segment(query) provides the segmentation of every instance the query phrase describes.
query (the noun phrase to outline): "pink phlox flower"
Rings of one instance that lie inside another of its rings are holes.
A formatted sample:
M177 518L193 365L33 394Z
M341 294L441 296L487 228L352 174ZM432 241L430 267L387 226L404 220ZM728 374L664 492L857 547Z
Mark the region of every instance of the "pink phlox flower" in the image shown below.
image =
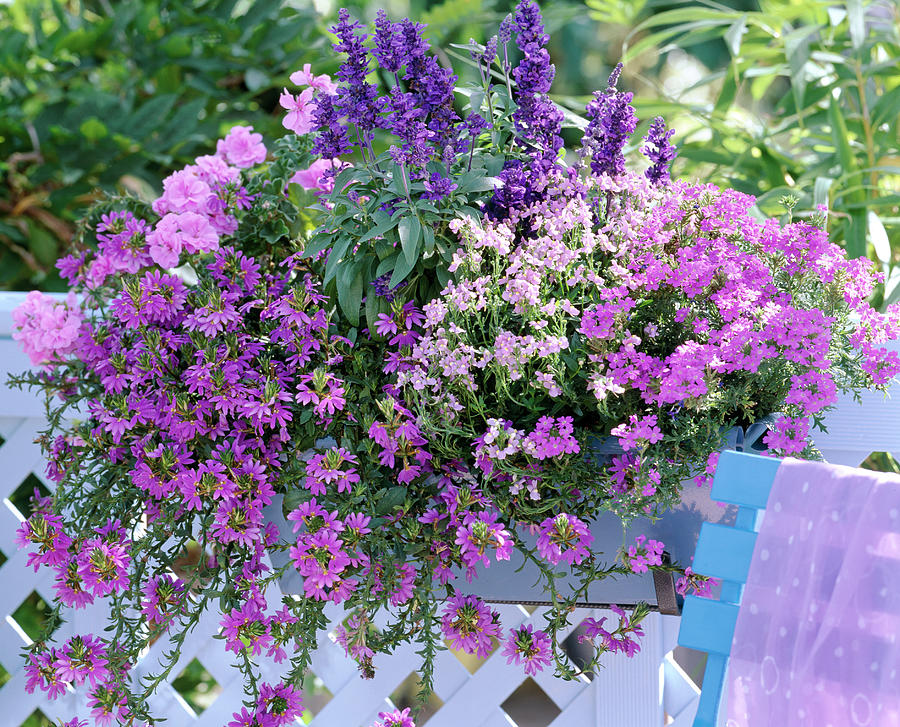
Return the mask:
M316 75L311 72L311 64L305 63L301 71L295 71L290 76L290 82L297 86L309 86L322 92L330 95L336 93L337 87L331 80L330 75Z
M51 362L78 351L78 343L83 321L82 315L74 293L70 293L64 302L38 291L31 291L26 296L24 301L11 312L14 329L12 335L13 339L19 342L33 364L46 366Z
M308 190L315 190L328 194L334 190L334 177L337 172L349 165L337 158L331 159L318 159L307 168L294 172L288 183L295 183Z
M180 213L191 212L200 214L204 216L208 213L208 204L212 193L209 185L198 175L194 169L188 168L174 172L163 180L164 191L162 196L155 201L152 206L154 210L158 215L162 216L168 213Z
M154 230L147 235L150 256L155 263L164 268L177 267L182 251L189 253L206 252L218 249L219 237L206 216L191 212L183 213L167 213L155 226Z
M224 139L217 141L216 155L223 158L228 163L240 168L248 168L265 161L267 153L266 148L262 142L262 135L258 133L253 133L253 126L233 126Z
M283 127L299 135L303 135L316 128L312 119L313 109L312 99L314 93L313 89L305 89L296 97L285 89L279 99L280 105L288 112L282 120Z

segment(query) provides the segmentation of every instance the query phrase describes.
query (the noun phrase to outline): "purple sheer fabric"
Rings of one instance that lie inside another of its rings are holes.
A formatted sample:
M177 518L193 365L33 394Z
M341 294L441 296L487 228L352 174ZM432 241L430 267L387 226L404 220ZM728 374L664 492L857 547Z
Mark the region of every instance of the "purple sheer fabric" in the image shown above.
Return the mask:
M741 602L727 675L727 727L900 727L900 477L841 466L787 459L782 463L772 487Z

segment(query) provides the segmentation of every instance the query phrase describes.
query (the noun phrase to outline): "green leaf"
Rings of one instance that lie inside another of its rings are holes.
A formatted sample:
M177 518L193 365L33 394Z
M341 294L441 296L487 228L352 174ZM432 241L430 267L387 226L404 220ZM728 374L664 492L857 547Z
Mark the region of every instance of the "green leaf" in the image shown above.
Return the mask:
M360 237L358 241L360 243L365 242L377 237L382 237L388 230L393 228L396 224L396 220L392 219L391 216L383 212L379 212L374 215L374 219L377 224Z
M848 256L853 258L866 256L867 228L867 217L865 211L859 210L850 213L850 220L847 226L846 242L845 246Z
M737 74L736 61L733 59L730 69L726 72L722 88L715 104L714 110L716 113L723 114L727 112L733 104L737 94Z
M337 288L339 304L349 323L354 326L359 326L359 312L362 296L363 282L362 278L363 272L362 267L363 261L357 261L344 267L339 276Z
M366 321L370 331L374 331L379 313L387 313L387 306L385 300L380 296L373 294L367 294L365 304L365 313Z
M404 256L411 270L418 258L422 233L422 228L417 216L413 215L409 215L401 219L398 228L399 235Z
M385 515L390 513L397 507L401 506L405 501L407 492L406 488L400 485L389 488L377 501L376 508L376 512L381 515Z
M829 107L829 119L832 129L833 140L843 172L846 174L857 170L857 165L855 157L849 143L849 135L845 120L840 108L837 93L833 93Z
M168 115L178 98L176 93L157 95L147 100L129 120L128 126L124 131L134 139L140 140L151 133L156 126Z
M334 278L337 272L338 267L341 265L343 256L349 247L352 241L349 237L341 237L335 242L330 251L324 274L323 281L326 284Z
M414 268L414 263L409 263L405 255L398 255L394 266L391 278L389 282L389 287L393 288L405 279ZM381 264L378 269L381 270ZM383 261L383 264L388 261Z

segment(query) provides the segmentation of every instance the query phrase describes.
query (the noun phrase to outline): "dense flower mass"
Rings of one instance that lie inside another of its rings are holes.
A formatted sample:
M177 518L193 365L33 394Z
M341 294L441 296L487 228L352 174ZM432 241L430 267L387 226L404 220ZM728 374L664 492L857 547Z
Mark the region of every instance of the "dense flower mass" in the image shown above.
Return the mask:
M116 629L54 641L48 633L28 649L25 689L57 698L72 688L84 690L96 724L153 723L133 667L157 638L189 632L212 609L221 639L252 687L230 727L292 725L302 713L302 676L335 606L347 612L333 628L336 640L369 678L377 656L414 640L429 663L442 643L484 659L503 640L503 655L531 676L551 665L569 679L577 676L559 651L579 594L601 577L675 573L678 591L709 595L711 580L667 560L663 543L641 535L603 562L590 527L600 512L654 516L679 499L683 480L710 478L727 429L780 413L763 440L775 454L810 455L809 426L843 392L884 385L900 371L900 358L882 345L900 333L900 308L879 315L866 304L879 279L867 261L848 261L817 219L783 225L753 215L754 199L731 190L670 179L671 131L657 118L643 141L650 169L630 171L622 152L638 122L628 94L617 90L619 67L589 104L580 158L570 167L562 155L561 114L548 97L554 73L540 11L532 0L523 0L486 45L471 48L482 82L456 97L456 77L432 55L420 24L379 13L372 37L342 9L333 30L342 62L334 81L305 65L280 98L287 135L268 147L251 127L234 126L211 153L165 178L160 196L148 205L134 198L101 202L59 270L74 290L65 300L32 292L14 314L15 336L37 369L14 380L47 393L52 425L42 440L56 492L36 499L15 537L34 569L48 568L57 602L66 608L107 607ZM504 639L500 614L474 592L478 576L524 559L535 566L548 603L543 629L518 621ZM645 605L586 622L580 637L593 645L592 668L604 653L637 654ZM413 727L409 711L380 713L377 727ZM283 664L283 675L262 681L257 659ZM386 94L372 82L375 64L389 82ZM522 59L512 69L510 45L514 38Z
M896 335L897 311L878 317L864 300L878 276L867 266L846 259L821 228L802 221L781 227L775 221L759 222L751 212L753 198L709 185L665 184L609 165L583 183L561 176L542 201L533 203L504 220L461 220L453 224L463 243L449 268L456 274L439 295L424 307L425 324L399 379L435 455L470 460L496 482L506 482L521 508L566 488L573 493L572 515L589 518L598 506L631 513L678 501L681 481L695 472L669 457L673 442L703 463L719 448L719 428L747 424L774 410L784 413L764 440L774 451L792 455L807 449L810 418L835 402L839 390L876 385L900 369L895 356L874 345L884 325ZM590 456L602 438L613 438L625 455L598 458ZM550 418L546 411L579 412L578 416ZM645 560L631 558L631 568L640 573ZM457 429L454 435L443 434L450 420ZM661 565L656 556L647 556L646 564ZM785 278L785 260L793 273Z

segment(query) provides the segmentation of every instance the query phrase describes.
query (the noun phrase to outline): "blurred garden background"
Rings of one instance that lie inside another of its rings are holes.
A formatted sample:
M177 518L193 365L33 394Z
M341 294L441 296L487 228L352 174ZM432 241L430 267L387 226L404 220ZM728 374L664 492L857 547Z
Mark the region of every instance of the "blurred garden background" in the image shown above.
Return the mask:
M555 0L542 3L557 74L552 100L578 116L594 91L602 88L617 61L625 63L619 89L632 92L641 123L633 139L639 140L658 113L674 128L679 155L672 176L717 183L757 196L759 216L804 216L827 204L829 236L852 256L869 256L886 275L872 302L881 308L900 299L900 4L893 0L737 0L679 3L668 0ZM309 62L316 73L335 73L338 62L329 32L340 5L328 0L0 0L0 290L65 290L54 264L78 231L79 220L91 204L109 193L132 194L150 201L161 193L161 179L201 154L214 152L216 140L234 124L251 124L269 141L285 134L278 98L291 73ZM427 35L442 61L461 74L477 75L465 50L454 47L471 39L484 43L484 28L495 28L514 5L507 0L399 0L370 3L347 2L353 16L370 23L383 6L395 20L405 16L428 24ZM185 693L199 711L211 687L200 665L184 675ZM868 465L899 470L886 455ZM573 146L580 136L573 128L567 142Z

